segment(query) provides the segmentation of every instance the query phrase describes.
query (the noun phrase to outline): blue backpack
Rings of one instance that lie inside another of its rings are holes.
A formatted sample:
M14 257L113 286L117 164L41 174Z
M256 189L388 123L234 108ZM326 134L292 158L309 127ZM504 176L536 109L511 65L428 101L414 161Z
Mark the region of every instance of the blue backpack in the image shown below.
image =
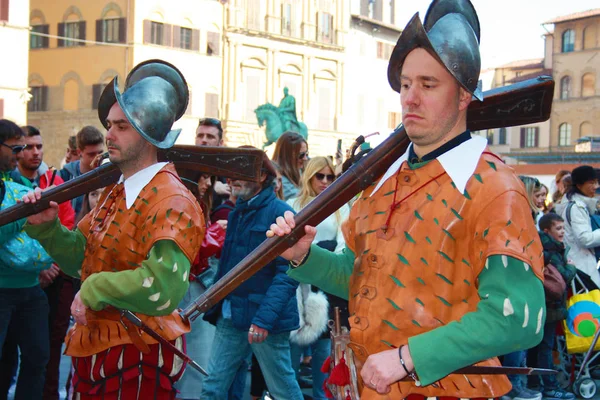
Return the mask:
M590 220L591 230L594 231L600 228L600 215L592 214L590 216ZM568 223L571 225L571 210L575 202L570 200L567 206L565 215ZM597 261L600 260L600 246L593 248L594 253Z

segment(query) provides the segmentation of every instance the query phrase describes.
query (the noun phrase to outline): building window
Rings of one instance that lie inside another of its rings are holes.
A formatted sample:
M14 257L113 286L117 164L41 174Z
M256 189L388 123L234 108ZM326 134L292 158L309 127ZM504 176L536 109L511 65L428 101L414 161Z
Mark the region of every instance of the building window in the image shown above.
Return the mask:
M566 100L570 98L571 96L571 80L570 76L565 76L561 79L560 84L560 99L562 100Z
M9 0L0 0L0 21L7 21L8 23L9 17Z
M593 132L592 125L590 122L586 121L580 125L580 136L578 137L582 138L588 136L592 136Z
M282 5L282 34L288 36L292 36L292 4L288 3L286 3Z
M583 32L583 49L591 49L596 48L596 27L597 26L591 25L587 27L586 27Z
M595 94L595 86L596 84L595 79L595 75L592 73L587 73L583 75L582 80L582 97L587 97L594 96Z
M92 109L97 109L98 107L98 102L103 91L107 84L93 84L92 89Z
M575 32L573 29L570 29L562 33L562 51L563 53L570 52L574 52Z
M28 103L28 111L47 111L47 86L34 86L29 89L31 89L31 97Z
M79 39L80 35L80 31L79 30L80 26L79 22L66 22L64 29L64 37L72 39ZM77 46L79 43L73 40L64 39L64 46L67 47Z
M377 44L377 53L376 55L378 59L389 60L390 57L394 47L390 44L378 41Z
M558 145L561 146L569 146L571 142L571 125L567 123L564 123L559 126L559 134Z
M318 33L317 37L318 41L326 43L333 43L333 17L330 13L324 12L320 12L318 23Z
M119 43L119 19L112 19L106 19L102 21L103 26L102 33L102 42L113 43Z
M34 49L47 48L49 47L49 37L45 36L38 35L38 33L43 34L49 34L49 25L35 25L31 27L30 36L30 49Z
M219 118L219 95L214 93L205 93L205 112L204 116L207 117Z
M527 127L525 128L521 128L520 135L520 142L521 148L530 148L537 147L539 142L539 127Z
M150 42L154 44L160 45L164 45L163 44L164 24L159 22L151 21L150 32Z
M260 98L260 87L261 81L260 77L256 76L248 75L246 78L246 101L245 122L256 122L255 109L259 106Z
M500 128L499 131L498 144L501 145L506 145L507 143L506 139L507 133L507 129L505 128Z
M395 129L402 122L401 119L401 113L397 112L389 112L388 117L388 128L393 129Z
M488 129L486 133L486 138L489 146L494 144L494 130L492 129Z
M211 56L212 55L216 56L220 55L220 34L217 32L207 32L207 55Z
M333 130L333 111L331 97L331 92L330 88L325 87L321 87L318 91L319 99L318 97L319 106L318 111L318 115L317 128L321 130Z
M192 29L187 28L183 27L180 27L180 48L190 50L192 47Z
M247 28L253 30L262 30L261 2L261 0L247 0L246 13L246 20Z

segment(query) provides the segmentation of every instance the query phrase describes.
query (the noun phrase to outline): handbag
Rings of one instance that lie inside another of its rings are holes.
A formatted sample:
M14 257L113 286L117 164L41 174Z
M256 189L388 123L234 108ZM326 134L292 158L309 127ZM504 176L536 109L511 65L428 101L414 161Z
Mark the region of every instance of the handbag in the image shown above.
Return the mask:
M547 264L544 269L544 283L543 283L545 295L548 300L561 300L563 296L566 291L566 284L562 276L558 270L555 266L551 264Z

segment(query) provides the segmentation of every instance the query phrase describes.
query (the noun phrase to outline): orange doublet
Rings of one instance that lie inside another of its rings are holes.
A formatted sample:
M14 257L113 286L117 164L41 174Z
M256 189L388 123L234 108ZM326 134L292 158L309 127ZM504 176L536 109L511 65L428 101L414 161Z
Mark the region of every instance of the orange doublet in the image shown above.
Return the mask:
M82 282L92 274L100 272L118 272L139 268L146 258L155 242L162 240L173 240L191 263L199 250L204 232L204 223L199 205L191 194L180 181L172 164L166 164L140 193L130 209L126 208L123 184L112 185L106 188L98 202L98 206L79 223L78 227L87 240L81 275ZM83 357L98 353L111 347L124 344L131 344L132 340L121 323L118 311L111 307L98 312L87 310L88 325L75 325L67 335L66 340L67 347L65 353L70 356ZM137 314L149 327L158 332L167 340L173 340L190 330L189 324L184 322L175 310L171 315L156 317ZM142 333L141 338L146 344L155 344L155 340Z
M436 159L412 171L405 161L396 175L390 178L371 196L375 185L365 191L352 209L350 217L343 227L347 245L356 255L349 293L351 347L359 366L369 355L406 344L409 338L458 320L467 313L475 311L479 301L478 276L485 266L487 256L504 255L521 260L541 279L543 265L541 248L522 185L511 169L486 150L462 194ZM390 395L382 396L365 387L361 399L403 398L411 394L421 394L427 397L452 396L463 398L494 398L507 392L511 388L506 376L449 375L433 385L421 387L409 380L393 385ZM387 230L383 230L395 198L397 203L404 198L393 211ZM494 358L478 364L496 366L500 363Z

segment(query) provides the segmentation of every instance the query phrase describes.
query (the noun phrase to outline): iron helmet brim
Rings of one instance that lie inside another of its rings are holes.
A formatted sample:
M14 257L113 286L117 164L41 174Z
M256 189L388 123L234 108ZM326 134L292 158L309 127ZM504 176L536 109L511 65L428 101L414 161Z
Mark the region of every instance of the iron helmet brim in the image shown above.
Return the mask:
M417 48L423 48L444 66L447 71L454 77L461 86L479 100L483 100L483 95L478 81L481 66L478 40L479 24L476 14L466 16L461 13L463 9L452 9L452 4L442 0L434 2L428 12L428 22L432 28L426 30L421 21L418 12L413 16L403 31L392 53L388 66L388 80L392 89L400 94L401 88L400 75L404 61L410 52ZM476 23L475 30L470 24ZM457 4L464 3L458 0Z

